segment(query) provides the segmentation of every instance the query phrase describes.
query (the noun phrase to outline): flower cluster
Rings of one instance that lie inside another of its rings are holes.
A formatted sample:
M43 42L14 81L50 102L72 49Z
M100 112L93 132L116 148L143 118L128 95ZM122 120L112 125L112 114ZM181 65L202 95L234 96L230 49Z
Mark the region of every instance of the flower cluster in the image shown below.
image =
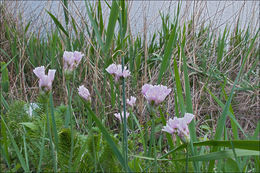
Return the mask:
M124 112L120 113L115 113L114 116L121 122L123 122L124 116ZM129 114L127 111L126 114L126 120L129 116ZM122 116L122 120L121 118Z
M166 126L164 126L162 130L171 134L176 134L180 137L182 141L186 142L189 141L189 132L188 125L194 117L194 115L186 112L183 118L178 118L174 117L173 119L170 118L167 122ZM142 88L142 93L147 100L151 105L158 105L165 100L165 98L171 93L171 89L166 86L161 85L157 85L145 84ZM54 79L56 70L52 69L48 70L48 75L45 74L45 66L36 67L33 71L39 79L39 86L42 90L46 91L50 91L52 88L52 83ZM63 56L64 64L64 70L68 72L72 71L77 67L81 60L83 55L79 52L75 51L76 52L69 52L65 51ZM126 69L126 67L122 67L122 65L111 64L110 66L106 68L107 72L115 76L115 80L117 81L121 78L127 78L130 74L129 70ZM88 89L81 85L78 89L78 93L80 97L87 101L91 101L90 93ZM136 100L135 96L131 96L130 99L126 100L128 105L134 107ZM124 112L119 113L115 113L114 115L122 124L124 116ZM126 120L130 114L126 111Z
M88 89L83 86L85 85L81 85L80 87L79 85L78 92L79 96L83 98L84 100L89 101L91 100L90 94Z
M74 70L79 64L81 60L84 55L85 54L80 53L82 52L75 51L73 52L65 51L63 55L63 61L64 65L63 67L65 71L66 72L70 72Z
M48 75L45 74L45 67L43 66L39 67L36 67L33 71L35 75L39 78L39 86L42 90L46 91L50 91L52 88L52 83L54 79L56 70L52 69L51 68L48 72Z
M127 104L129 104L132 108L134 106L136 101L136 97L131 96L130 99L127 99Z
M106 70L107 72L115 76L115 81L117 82L120 78L124 77L123 78L129 77L127 76L130 76L130 71L126 69L128 68L125 65L123 69L121 64L115 65L117 64L112 64L110 65L106 68Z
M171 91L171 89L169 89L165 86L161 85L157 85L145 84L142 88L142 93L149 103L153 105L153 104L158 105L162 102L163 102L166 97L168 96Z
M174 117L174 119L172 119L170 118L167 122L166 126L163 127L162 131L168 132L168 133L172 134L176 134L180 137L183 142L185 142L189 141L189 132L188 125L192 120L194 117L194 115L189 113L185 113L184 117L182 118L178 118Z

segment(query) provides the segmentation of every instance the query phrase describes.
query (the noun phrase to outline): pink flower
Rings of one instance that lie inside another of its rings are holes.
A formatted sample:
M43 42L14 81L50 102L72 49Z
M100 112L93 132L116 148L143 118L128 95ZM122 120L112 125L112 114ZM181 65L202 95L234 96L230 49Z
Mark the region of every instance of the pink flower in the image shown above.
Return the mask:
M149 84L145 84L142 88L142 93L146 99L147 99L150 104L154 104L157 105L164 101L167 96L168 96L171 91L171 89L169 89L165 86L161 85L154 85L154 86Z
M85 54L80 53L82 52L74 51L73 56L74 54L74 60L78 67L78 63L79 64L81 60L84 55Z
M83 86L85 85L81 85L80 87L79 85L78 92L79 96L83 98L84 100L89 101L91 100L90 94L88 89Z
M114 115L121 123L123 121L124 117L124 112L120 113L115 113ZM129 116L129 114L127 111L126 114L126 120ZM121 117L122 115L122 119L121 121Z
M79 64L81 60L84 55L85 54L80 53L82 52L74 51L75 52L64 51L63 57L64 69L65 70L70 71L70 72L74 70Z
M128 68L125 65L123 70L122 68L122 65L121 64L115 65L117 64L112 64L110 65L106 68L106 70L107 72L115 76L115 81L117 81L122 77L126 78L126 77L130 76L130 71L126 69Z
M188 125L192 120L194 117L194 115L189 113L185 113L184 117L182 118L178 118L174 117L174 119L172 119L170 118L167 122L166 126L163 127L162 131L169 132L167 133L174 134L174 133L176 134L185 142L189 140L189 132Z
M127 99L127 104L128 104L133 107L134 106L136 101L136 97L131 96L129 101L129 99Z
M113 64L109 65L106 69L106 70L108 73L113 74L115 75L117 71L117 65L116 64Z
M33 71L35 74L39 79L39 87L47 91L51 90L52 88L52 83L54 79L56 70L54 70L52 69L48 71L48 75L45 75L45 67L43 66L39 67L36 67Z

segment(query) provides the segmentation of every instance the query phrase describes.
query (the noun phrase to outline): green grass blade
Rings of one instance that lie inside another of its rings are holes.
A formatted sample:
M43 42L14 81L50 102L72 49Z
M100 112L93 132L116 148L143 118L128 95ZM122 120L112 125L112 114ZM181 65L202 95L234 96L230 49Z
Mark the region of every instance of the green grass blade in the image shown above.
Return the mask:
M25 134L23 134L23 141L24 147L25 159L26 165L28 170L30 170L29 165L28 155L27 150L26 137L25 137L26 131L23 125L24 132Z
M9 169L10 167L10 162L8 156L7 157L6 153L2 147L2 145L0 145L0 147L1 153L0 151L1 157L2 155L4 160L5 160L8 167Z
M244 135L247 139L247 136L242 128L235 118L235 116L229 111L228 110L228 115L229 117L241 131ZM208 92L212 97L218 104L222 109L223 109L225 105L210 91L207 87L205 87Z
M1 119L6 129L12 144L14 148L16 154L20 162L22 167L25 172L29 172L29 170L27 166L26 167L26 163L25 160L20 152L18 147L11 132L10 131L2 115L1 118Z
M9 154L8 149L9 144L7 138L7 134L6 129L3 123L3 121L1 121L1 145L0 145L2 153L1 153L4 157L7 163L9 168L10 168L10 158ZM2 116L2 113L1 114Z
M188 73L187 63L186 58L184 51L185 41L185 26L184 24L183 34L183 38L181 46L181 54L183 61L183 69L184 73L185 87L186 104L187 112L189 113L193 113L193 108L191 95L190 90L190 83ZM194 144L192 143L197 141L196 131L195 120L193 119L190 123L189 125L190 137L191 138L190 143L191 152L192 156L197 155L197 149L194 149L193 145ZM194 162L194 167L197 173L198 171L199 173L198 163L199 162Z
M210 140L212 141L195 142L194 141L193 146L199 147L200 146L211 146L226 147L230 148L232 147L231 142L232 142L234 148L241 149L256 151L260 151L259 145L259 141L255 140L238 140L224 141L220 141ZM186 148L187 144L183 144L179 146L160 157L160 159L163 158L180 150Z
M12 58L11 59L11 60L6 63L2 66L1 67L1 74L5 69L6 71L7 66L18 56L16 55Z
M179 117L182 117L185 113L184 99L182 93L182 88L181 84L180 77L177 64L176 58L174 58L174 79L176 83L177 97L179 104L181 112L181 116Z
M125 169L126 171L131 172L131 171L128 165L125 165L125 160L121 153L118 149L115 143L110 136L108 132L96 115L94 114L89 105L87 105L87 108L89 112L90 116L92 116L92 118L95 122L96 124L103 134L108 143L112 149L117 158L120 163Z
M260 151L260 150L259 146L260 142L256 140L239 140L223 141L219 141L211 140L213 141L208 141L198 142L194 143L194 146L219 146L227 147L231 148L232 147L231 142L232 142L234 148L250 150Z
M56 151L58 154L58 134L56 124L54 113L54 109L53 98L52 93L50 93L50 98L49 96L50 104L50 108L52 120L52 130L54 135L55 145Z
M253 136L252 135L252 139L257 140L255 139L259 139L260 127L260 121L258 121L257 126L255 130L255 132Z
M62 0L64 5L63 7L64 15L65 19L66 27L68 27L69 20L68 13L68 0Z
M31 21L29 21L26 26L24 32L26 34L28 30L31 23Z
M239 139L237 126L236 125L236 121L235 123L233 119L231 119L231 126L233 134L235 140L238 140ZM235 119L235 115L234 112L232 108L232 105L230 104L229 112L231 112ZM225 99L227 99L227 95L223 87L222 89Z
M54 172L57 172L57 162L54 149L52 139L51 126L50 128L51 124L50 126L49 114L48 109L49 109L48 107L48 103L46 103L46 113L47 125L47 129L49 138L49 142L50 144L52 157Z
M69 37L69 35L67 31L66 31L62 25L58 20L53 14L46 10L46 11L50 16L58 28L68 37Z
M43 130L43 134L41 144L40 152L40 156L37 170L37 173L41 172L42 160L44 152L45 137L45 130L46 126L44 124Z
M74 165L72 170L75 170L73 171L77 170L79 163L80 165L80 161L82 157L82 156L86 150L88 146L87 143L88 145L87 141L87 139L84 144L81 148L76 157L74 161Z
M138 120L134 114L131 114L131 115L133 118L140 132L142 142L144 150L145 151L147 151L146 147L145 142L143 131L140 125Z
M226 150L222 151L214 152L207 154L197 156L189 157L188 161L200 161L217 160L229 158L233 158L234 156L232 149L229 150ZM260 154L259 151L245 150L239 149L235 149L237 156L237 157L250 156L258 156ZM186 161L186 158L182 158L184 159L176 159L173 161Z
M92 26L94 30L95 34L97 38L97 40L102 50L104 50L104 44L101 37L100 30L99 32L98 27L95 21L89 8L90 4L87 4L89 3L85 0L85 4L88 16Z
M121 13L119 13L119 23L120 27L119 29L120 37L123 39L125 36L127 29L127 9L126 2L124 1L119 1L120 7L120 8Z
M168 133L166 133L166 137L169 144L171 151L174 147L173 140L172 139L172 135ZM161 109L161 107L159 107L159 110L163 125L164 125L165 127L167 122Z
M104 53L105 55L107 54L112 43L112 40L114 35L114 31L115 27L119 12L119 8L117 2L118 1L113 1L112 4L111 11L110 13L108 26L106 34L106 40L104 49Z
M104 27L103 20L102 9L101 2L102 1L98 0L98 13L99 25L101 34L103 33Z
M176 43L177 34L176 29L176 24L174 28L172 31L166 46L164 55L161 65L158 78L157 83L158 84L160 84L162 79L163 75L167 69L169 64L170 59L172 54L173 47Z
M130 155L133 157L134 157L147 160L155 161L155 159L155 158L144 156L134 155ZM169 161L171 160L165 159L156 159L158 161Z
M1 103L7 111L8 109L9 111L9 105L6 101L2 93L2 89L1 92L1 102L3 103ZM1 111L2 113L2 108Z
M222 59L224 54L225 43L226 39L225 41L226 35L227 27L225 27L224 32L222 38L219 38L218 42L217 55L217 63L219 67L219 63L220 63Z
M8 69L3 67L6 67L6 63L5 62L1 62L1 73L2 71L1 76L1 89L5 92L7 93L9 89L10 83L9 84Z
M239 70L239 72L235 80L229 96L222 113L217 123L215 136L214 138L215 140L219 140L221 139L224 128L227 115L227 113L228 113L232 98L233 98L235 87L236 89L236 85L241 74L246 61L249 56L254 45L256 39L258 35L259 31L258 31L255 36L252 40L252 41L249 47L247 54L244 58L241 66ZM209 170L207 171L212 172L214 165L214 161L210 161ZM218 149L215 147L213 147L212 152L214 152Z

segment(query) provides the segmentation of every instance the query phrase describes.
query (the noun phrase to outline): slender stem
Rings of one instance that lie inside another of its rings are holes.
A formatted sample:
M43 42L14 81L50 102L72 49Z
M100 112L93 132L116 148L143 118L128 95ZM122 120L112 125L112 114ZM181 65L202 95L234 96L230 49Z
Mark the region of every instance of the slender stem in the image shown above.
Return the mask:
M47 125L48 132L50 143L50 145L52 153L53 162L54 168L54 172L57 172L57 170L56 158L55 154L52 140L52 136L50 126L50 124L48 112L48 99L45 104L46 104L46 111Z
M88 121L88 125L89 131L91 134L92 128L92 117L88 115L87 117ZM90 108L92 106L90 105L92 104L88 103L85 104L89 104ZM85 102L85 101L84 100L84 102Z
M186 173L188 172L188 151L189 143L186 147Z
M45 136L45 127L46 127L44 123L43 132L42 139L40 152L39 165L38 163L37 173L41 172L42 158L43 158L44 150Z
M128 142L127 135L127 126L126 111L126 106L125 91L125 80L123 77L122 82L122 87L123 91L122 95L123 99L123 103L124 117L124 124L123 122L124 128L123 132L124 145L125 161L125 165L127 168L128 162L128 145L127 140ZM122 70L124 70L124 59L122 55Z
M66 123L66 127L68 127L68 125L70 122L71 138L71 148L70 152L69 165L69 172L71 172L72 164L73 151L74 145L73 129L73 125L71 113L71 101L72 91L70 91L69 85L69 81L66 81L67 85L69 100L69 111L67 115L67 120L69 120L69 122L67 125Z
M152 145L153 147L154 153L153 153L155 161L155 170L153 171L158 172L158 168L157 164L158 166L157 159L156 145L155 132L155 123L156 111L155 111L153 106L151 106L150 109L152 121L152 125L151 134L150 140L151 144L150 142L149 152L150 154L150 150L152 153Z

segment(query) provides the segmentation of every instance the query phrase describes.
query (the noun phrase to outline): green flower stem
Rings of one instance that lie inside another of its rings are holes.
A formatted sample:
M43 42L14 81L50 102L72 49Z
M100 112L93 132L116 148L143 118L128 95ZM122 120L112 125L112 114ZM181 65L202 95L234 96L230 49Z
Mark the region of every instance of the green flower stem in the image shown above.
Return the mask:
M189 159L188 153L189 143L186 147L186 173L188 172L188 157Z
M153 146L154 154L153 152L154 156L155 164L155 170L153 171L158 172L158 167L157 156L156 147L155 132L155 124L156 112L155 108L156 109L152 104L150 107L150 112L152 123L151 133L150 138L149 155L150 156L151 151L152 153L152 148Z
M125 91L125 80L123 77L122 81L122 85L123 91L122 95L123 99L123 108L124 112L123 127L124 127L123 130L123 138L124 140L123 139L124 143L123 141L124 147L125 161L125 165L128 165L128 147L127 126L126 110L126 106ZM122 63L123 68L124 67L124 63ZM122 59L123 61L123 58Z
M54 168L54 172L57 172L57 163L54 149L52 140L52 136L50 127L50 123L48 110L49 106L48 103L48 99L46 99L45 105L47 122L48 136L49 134L50 145L52 153L53 163Z
M66 121L65 127L68 128L69 123L70 124L71 136L71 148L70 152L69 165L69 172L71 172L72 164L73 151L74 145L73 129L73 125L71 113L72 112L71 107L72 94L72 90L70 90L69 84L69 80L66 81L68 94L69 100L69 108L67 112Z

